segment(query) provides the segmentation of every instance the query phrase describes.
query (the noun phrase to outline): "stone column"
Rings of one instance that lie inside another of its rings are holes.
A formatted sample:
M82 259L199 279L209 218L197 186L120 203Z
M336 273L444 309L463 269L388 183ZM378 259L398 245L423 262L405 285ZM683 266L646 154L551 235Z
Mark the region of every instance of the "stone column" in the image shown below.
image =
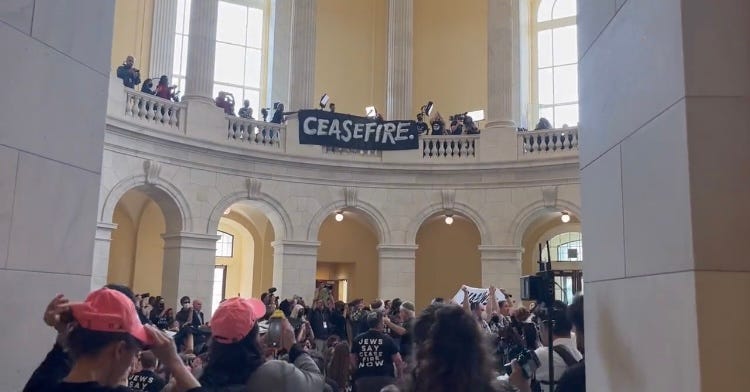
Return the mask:
M170 306L177 306L179 298L186 295L194 299L201 299L203 303L203 312L208 316L211 312L211 304L213 288L213 278L215 265L216 243L218 236L209 234L181 232L161 235L164 240L162 295Z
M96 228L94 246L93 260L91 278L91 290L95 290L107 284L111 240L112 232L117 228L117 224L110 222L98 222Z
M277 0L272 2L271 7L271 25L269 26L268 69L267 91L265 107L272 107L273 102L279 102L288 103L290 98L290 64L289 59L291 48L292 14L292 0Z
M176 27L175 23L177 11L177 0L155 0L154 5L150 60L150 75L143 77L158 77L162 75L167 75L171 78L173 71L173 62L175 39Z
M317 253L320 242L293 241L281 240L283 241L273 241L274 255L273 284L281 295L288 297L296 294L301 296L311 304L314 295L316 270L317 266Z
M417 245L399 245L385 244L378 246L379 258L379 287L378 294L380 298L387 299L399 298L405 301L415 301L415 253L418 247Z
M316 28L316 0L294 0L292 6L291 44L289 85L290 91L290 100L286 110L294 111L313 107L314 99L315 63Z
M189 39L187 60L185 93L184 100L188 101L195 100L213 103L213 87L218 7L218 0L201 0L191 2Z
M413 0L389 0L388 7L389 12L388 27L388 52L387 75L387 104L386 113L388 119L412 119L412 111L413 38Z
M750 265L747 261L747 223L750 219L750 72L750 20L750 1L709 2L693 1L630 1L624 2L579 1L580 102L583 235L585 246L585 347L588 390L617 392L642 390L690 392L741 389L749 366L745 355L750 344L750 316L743 301L750 297Z
M497 156L502 160L514 160L518 158L516 124L519 119L515 118L519 104L518 99L520 95L519 48L519 10L518 0L488 0L488 7L488 95L486 115L487 120L480 145L480 156Z
M496 245L480 245L479 250L481 255L482 273L482 287L488 287L492 285L506 290L516 298L520 296L521 259L522 249L517 247Z

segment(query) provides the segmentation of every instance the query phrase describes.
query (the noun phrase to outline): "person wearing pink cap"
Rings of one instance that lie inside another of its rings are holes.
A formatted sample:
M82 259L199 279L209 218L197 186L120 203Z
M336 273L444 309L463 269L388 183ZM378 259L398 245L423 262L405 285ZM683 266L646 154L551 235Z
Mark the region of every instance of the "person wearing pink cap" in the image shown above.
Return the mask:
M266 306L258 299L238 298L227 299L221 303L214 313L210 323L212 338L209 344L208 360L199 379L202 385L210 390L265 391L292 392L323 391L325 385L319 369L313 360L295 340L294 331L288 320L284 319L282 323L282 334L280 344L281 351L288 353L289 362L278 360L266 361L259 337L259 328L258 321L266 314Z
M56 377L65 366L65 357L50 354L34 373L23 391L67 392L71 391L122 392L126 390L128 371L139 351L147 346L163 362L177 380L179 391L201 392L200 384L183 365L170 338L152 326L141 323L132 299L118 291L106 288L102 288L89 294L83 303L71 303L61 295L56 296L48 306L44 316L45 322L61 333L55 349L62 350L61 342L73 360L72 366L62 380Z

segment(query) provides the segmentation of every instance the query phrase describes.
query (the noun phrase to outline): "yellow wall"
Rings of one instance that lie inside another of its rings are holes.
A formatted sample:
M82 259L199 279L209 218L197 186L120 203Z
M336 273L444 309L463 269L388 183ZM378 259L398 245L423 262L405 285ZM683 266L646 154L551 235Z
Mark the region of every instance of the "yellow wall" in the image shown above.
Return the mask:
M149 200L142 213L138 226L136 255L134 268L132 289L136 292L140 292L161 293L163 264L164 242L161 235L165 233L166 228L164 216L159 207L154 201Z
M318 263L353 263L353 271L347 267L331 272L331 267L323 267L324 271L320 272L322 277L324 273L333 274L333 276L346 276L349 281L348 298L364 298L367 302L378 297L378 262L379 258L377 249L378 239L372 229L352 218L348 218L341 222L336 222L332 217L328 217L321 226L318 238L321 244L318 250ZM325 278L330 278L330 274Z
M318 0L317 5L315 90L317 99L324 93L328 93L338 112L348 113L363 116L365 106L375 105L379 111L385 112L386 73L387 55L387 0ZM317 106L317 101L309 104Z
M135 67L141 70L141 79L155 76L149 74L153 12L154 0L115 0L115 15L113 29L113 41L111 57L112 71L122 64L128 55L133 55L135 59Z
M456 218L452 225L446 225L442 219L433 219L422 225L417 234L416 242L418 246L416 253L415 273L416 277L415 285L416 307L421 309L427 306L434 297L443 297L450 300L462 284L474 287L481 287L481 260L478 248L481 241L479 231L473 223L463 218Z
M487 101L487 0L414 0L414 25L413 114L417 113L420 107L430 100L435 101L435 110L441 113L447 122L450 115L467 111L486 109Z
M133 268L135 260L135 253L137 241L136 234L136 228L134 223L122 207L120 203L117 203L113 216L113 223L117 224L117 228L112 232L110 248L107 282L131 286L133 277Z
M252 296L253 270L253 262L255 251L254 240L248 230L243 227L241 223L225 218L221 218L219 224L218 229L234 236L233 252L232 257L216 257L216 265L223 265L227 266L226 280L226 298L231 298L237 296L247 297Z

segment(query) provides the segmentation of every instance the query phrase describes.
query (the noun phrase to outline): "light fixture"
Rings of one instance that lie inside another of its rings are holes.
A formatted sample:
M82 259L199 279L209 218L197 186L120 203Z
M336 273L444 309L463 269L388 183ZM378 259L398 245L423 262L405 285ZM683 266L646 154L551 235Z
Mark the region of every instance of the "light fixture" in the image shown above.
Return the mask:
M569 213L567 212L563 212L561 216L561 220L563 223L567 223L570 222L571 218Z
M452 215L451 216L450 214L445 216L445 220L444 220L447 225L452 225L454 223L454 219Z
M229 208L226 208L223 214L226 215L228 215L231 211L231 207L227 207Z
M373 106L366 106L365 110L367 118L368 117L369 117L373 118L377 116L377 111L375 107Z
M467 114L465 115L472 118L471 119L475 122L483 121L485 118L485 113L483 109L473 111L465 113Z
M341 211L337 211L335 214L335 219L338 223L339 222L343 221L344 217L343 213Z

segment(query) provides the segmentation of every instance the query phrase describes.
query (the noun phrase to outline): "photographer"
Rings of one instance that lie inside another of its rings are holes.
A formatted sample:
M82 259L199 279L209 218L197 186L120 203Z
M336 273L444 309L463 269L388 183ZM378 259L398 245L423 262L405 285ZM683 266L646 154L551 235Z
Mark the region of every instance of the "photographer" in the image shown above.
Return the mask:
M123 80L123 85L126 87L133 88L137 85L141 83L140 76L140 71L133 67L134 63L134 56L127 56L126 60L122 65L118 67L116 71L117 77Z
M418 115L417 113L417 131L419 135L426 134L429 128L426 122L424 122L424 115L423 113L419 113Z
M463 128L464 124L465 114L458 114L456 115L451 117L450 120L451 120L450 131L452 135L461 135L463 132Z
M224 113L230 115L234 116L235 98L234 100L233 94L224 91L220 91L215 99L216 106L223 109Z
M331 322L331 314L329 309L325 307L323 301L319 299L316 299L313 305L313 309L310 315L310 324L315 337L316 350L320 352L324 352L326 339L330 336Z
M162 75L159 80L158 84L155 91L155 95L161 98L169 100L178 101L174 92L177 86L168 86L168 78L166 75Z
M480 131L477 126L472 117L468 116L464 116L464 128L466 132L466 134L471 135L481 134L480 133Z

